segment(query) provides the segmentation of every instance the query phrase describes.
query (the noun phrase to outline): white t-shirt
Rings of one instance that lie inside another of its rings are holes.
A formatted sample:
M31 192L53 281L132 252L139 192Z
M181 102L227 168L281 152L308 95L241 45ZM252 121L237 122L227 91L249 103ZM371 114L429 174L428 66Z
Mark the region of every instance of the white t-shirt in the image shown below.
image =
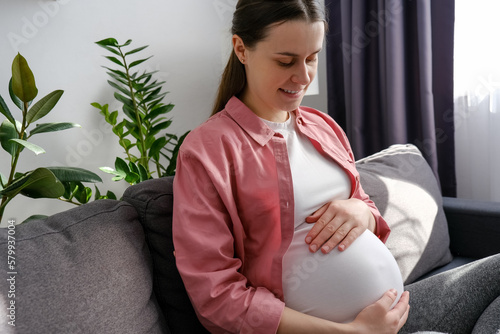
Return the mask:
M353 320L362 309L376 301L389 289L394 288L398 290L398 300L403 291L403 285L401 275L395 259L384 244L371 232L367 230L346 250L341 252L336 249L325 255L319 251L313 254L309 250L304 238L314 225L305 222L305 218L329 201L350 198L351 185L348 176L334 161L317 151L307 137L295 130L295 116L291 112L288 120L283 123L276 123L263 120L271 129L282 134L286 141L293 181L295 209L295 230L292 242L283 259L283 284L285 305L300 312L337 322L348 322Z

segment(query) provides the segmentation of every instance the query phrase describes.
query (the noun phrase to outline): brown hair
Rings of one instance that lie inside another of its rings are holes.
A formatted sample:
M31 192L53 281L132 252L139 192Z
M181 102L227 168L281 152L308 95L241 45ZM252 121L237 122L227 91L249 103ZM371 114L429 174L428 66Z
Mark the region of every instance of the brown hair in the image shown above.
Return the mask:
M273 24L281 23L292 20L305 20L308 22L324 21L326 30L327 24L325 10L318 0L239 0L237 4L233 17L231 33L239 36L247 48L252 48L260 41L266 38L269 27ZM246 84L246 75L244 66L239 60L233 50L223 73L213 108L212 115L223 109L231 97L239 95L243 90Z

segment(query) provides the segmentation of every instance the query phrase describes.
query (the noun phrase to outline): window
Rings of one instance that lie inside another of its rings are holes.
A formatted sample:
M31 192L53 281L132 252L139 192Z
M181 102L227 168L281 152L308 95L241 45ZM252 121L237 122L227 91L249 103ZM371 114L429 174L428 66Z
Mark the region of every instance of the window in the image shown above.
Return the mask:
M458 197L495 201L500 201L500 176L498 172L500 165L500 35L500 20L498 16L500 9L500 0L455 0L455 58L454 62L455 126L456 161L457 175L457 191Z

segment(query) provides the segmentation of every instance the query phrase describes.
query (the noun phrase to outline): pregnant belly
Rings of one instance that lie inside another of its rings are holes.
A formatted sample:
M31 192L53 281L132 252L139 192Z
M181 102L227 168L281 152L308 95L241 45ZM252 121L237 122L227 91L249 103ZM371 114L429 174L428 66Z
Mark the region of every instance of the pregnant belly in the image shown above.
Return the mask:
M304 241L308 231L312 228L312 224L306 228L296 231L292 242L283 260L283 284L285 305L300 312L337 322L351 322L362 309L378 300L388 290L394 287L398 292L397 302L403 291L403 284L401 274L394 258L385 245L371 232L367 230L347 249L340 253L336 248L328 254L324 254L319 251L313 254L309 250Z

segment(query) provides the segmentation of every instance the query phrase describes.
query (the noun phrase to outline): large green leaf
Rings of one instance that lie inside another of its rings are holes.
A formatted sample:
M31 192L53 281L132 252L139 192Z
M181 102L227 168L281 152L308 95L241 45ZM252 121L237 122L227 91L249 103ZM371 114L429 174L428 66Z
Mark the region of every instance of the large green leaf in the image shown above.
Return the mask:
M55 176L51 171L46 168L38 168L33 171L27 173L23 176L17 179L10 185L1 191L0 194L11 198L20 193L26 196L34 198L57 198L63 195L65 190L63 185Z
M96 174L90 171L81 168L73 167L46 167L62 182L72 182L70 181L79 182L89 182L93 183L102 182L102 179Z
M37 96L38 92L35 82L34 76L25 58L18 53L13 62L12 67L12 89L14 94L22 101L26 103L31 101Z
M11 113L2 96L0 96L0 113L4 115L11 123L15 123L15 120Z
M63 92L62 90L57 90L50 93L41 99L30 108L27 115L27 119L28 125L32 123L48 114L54 107L62 96Z
M59 123L51 123L37 124L37 126L30 132L30 136L37 134L44 133L60 131L68 129L77 127L81 127L79 124L67 122L63 122Z
M44 153L45 153L45 150L39 146L35 144L29 142L25 140L17 139L11 139L11 141L15 142L21 145L35 153L37 155Z
M131 171L130 170L126 162L122 159L118 157L115 160L115 165L116 171L123 174L126 174Z
M9 94L11 98L11 99L17 107L21 110L23 110L23 103L14 93L12 87L12 77L9 82Z
M2 148L12 156L16 153L17 148L17 144L11 140L14 139L19 139L19 136L15 128L15 125L8 120L4 120L0 126L0 141Z

